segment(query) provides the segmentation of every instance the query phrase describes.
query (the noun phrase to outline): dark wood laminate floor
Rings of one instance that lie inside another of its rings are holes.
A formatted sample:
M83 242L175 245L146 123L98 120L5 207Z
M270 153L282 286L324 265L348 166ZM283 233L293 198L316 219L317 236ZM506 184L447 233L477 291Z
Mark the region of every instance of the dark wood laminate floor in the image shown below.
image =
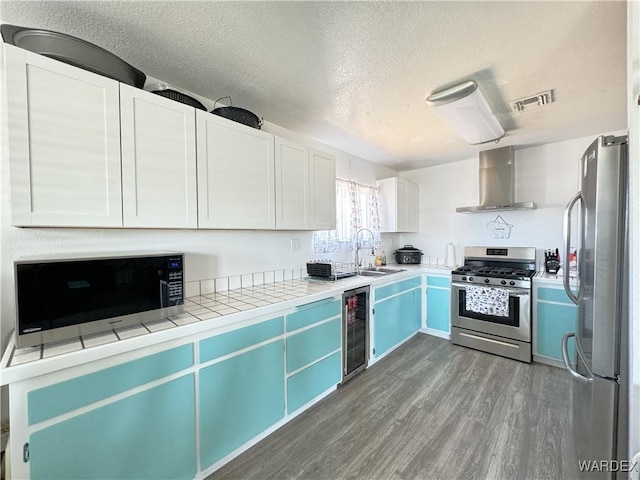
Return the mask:
M470 479L561 479L578 478L570 415L571 382L569 376L561 369L539 364L530 365L453 345L449 341L420 334L379 362L210 476L206 480L231 479Z

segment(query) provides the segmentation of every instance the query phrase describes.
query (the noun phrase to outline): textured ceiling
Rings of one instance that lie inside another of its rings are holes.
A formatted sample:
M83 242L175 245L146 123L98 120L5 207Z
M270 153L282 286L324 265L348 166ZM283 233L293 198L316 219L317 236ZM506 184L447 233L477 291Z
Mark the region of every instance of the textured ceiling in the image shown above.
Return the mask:
M475 79L509 135L498 146L538 144L626 129L626 2L478 2L331 2L107 1L24 2L3 0L0 5L0 20L5 23L49 29L76 36L107 49L154 78L210 99L231 95L235 105L249 109L271 122L374 162L404 170L472 157L477 151L496 147L493 143L478 147L465 144L424 102L431 91L462 79ZM556 102L543 109L517 114L510 110L509 101L553 88Z

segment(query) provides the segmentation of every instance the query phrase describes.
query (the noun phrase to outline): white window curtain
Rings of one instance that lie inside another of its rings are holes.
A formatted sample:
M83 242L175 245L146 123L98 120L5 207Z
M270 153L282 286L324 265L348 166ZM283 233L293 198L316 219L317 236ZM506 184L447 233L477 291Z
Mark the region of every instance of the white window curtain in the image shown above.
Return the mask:
M314 253L331 253L337 251L340 243L345 243L352 252L356 248L356 234L360 229L367 228L373 233L373 240L368 232L361 232L358 238L361 246L370 247L377 249L381 248L378 193L377 187L359 184L355 182L338 179L336 183L336 230L314 232Z

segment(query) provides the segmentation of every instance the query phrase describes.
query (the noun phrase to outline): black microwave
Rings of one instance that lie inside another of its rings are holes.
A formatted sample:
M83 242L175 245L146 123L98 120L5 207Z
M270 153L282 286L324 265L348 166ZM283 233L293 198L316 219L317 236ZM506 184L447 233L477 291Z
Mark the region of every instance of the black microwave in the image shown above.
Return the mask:
M180 253L166 252L148 253L127 253L105 256L89 256L57 258L23 258L14 262L16 294L16 346L20 348L92 334L142 322L157 320L183 312L184 306L184 255Z

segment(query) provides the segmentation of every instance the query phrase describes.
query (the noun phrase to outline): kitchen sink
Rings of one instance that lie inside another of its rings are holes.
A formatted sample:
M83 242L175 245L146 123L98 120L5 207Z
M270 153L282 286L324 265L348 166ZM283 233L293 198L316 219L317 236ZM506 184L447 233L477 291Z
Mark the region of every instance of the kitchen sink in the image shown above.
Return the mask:
M360 271L360 275L365 276L383 276L402 272L407 270L405 269L390 268L380 267L371 267L369 268L365 268Z

